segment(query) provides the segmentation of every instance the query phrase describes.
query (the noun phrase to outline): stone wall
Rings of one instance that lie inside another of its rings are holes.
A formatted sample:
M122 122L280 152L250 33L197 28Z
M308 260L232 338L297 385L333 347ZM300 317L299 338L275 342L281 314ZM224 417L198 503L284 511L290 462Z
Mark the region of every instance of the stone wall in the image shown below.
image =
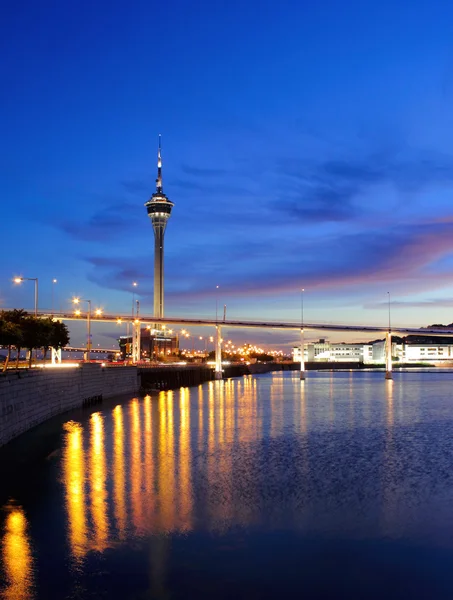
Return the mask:
M99 364L87 363L76 368L36 369L5 373L0 376L0 446L51 417L102 399L129 393L137 393L139 386L137 367L103 367Z

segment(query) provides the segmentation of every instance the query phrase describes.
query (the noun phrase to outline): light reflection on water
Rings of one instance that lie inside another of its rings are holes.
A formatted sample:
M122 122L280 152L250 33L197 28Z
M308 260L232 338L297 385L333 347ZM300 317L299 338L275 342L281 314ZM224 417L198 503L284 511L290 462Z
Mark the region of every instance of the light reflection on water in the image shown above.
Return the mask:
M27 600L33 598L33 561L29 536L27 532L28 524L23 510L19 507L8 507L5 523L5 531L2 543L2 560L4 565L6 585L3 592L3 596L4 600Z
M60 460L52 464L61 483L61 497L43 494L43 502L64 507L63 524L67 544L57 549L60 554L68 553L72 567L66 571L69 589L73 571L89 578L92 557L137 552L137 548L149 548L148 568L153 572L148 589L156 597L164 596L172 548L171 540L207 533L228 537L237 527L256 534L277 531L354 540L392 540L452 549L453 516L450 509L453 498L453 403L450 392L453 374L397 376L396 381L384 381L381 374L349 373L311 374L301 382L298 373L278 373L265 377L211 382L193 389L183 388L140 398L94 412L84 421L69 420L64 424ZM34 598L34 573L39 571L41 539L32 542L23 508L5 509L2 544L4 582L3 597L7 599ZM196 572L210 557L201 553L192 566Z

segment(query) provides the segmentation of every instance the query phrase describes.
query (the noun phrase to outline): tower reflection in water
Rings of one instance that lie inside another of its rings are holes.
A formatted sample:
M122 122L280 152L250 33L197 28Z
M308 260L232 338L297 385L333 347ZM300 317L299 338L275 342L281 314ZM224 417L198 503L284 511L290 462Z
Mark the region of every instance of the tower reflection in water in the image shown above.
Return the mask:
M5 525L5 531L2 543L2 560L5 579L5 586L0 596L5 600L27 600L33 598L33 563L30 540L27 531L27 521L23 510L19 507L9 507Z
M202 495L203 526L222 526L234 519L240 522L253 520L253 507L237 502L233 471L242 467L236 463L231 448L234 443L248 443L259 439L261 422L257 412L257 386L252 377L246 377L242 380L213 382L194 391L184 387L177 391L160 392L158 397L135 398L125 405L92 414L87 426L73 421L66 423L62 465L62 476L65 492L67 519L67 537L73 561L80 562L88 551L102 551L120 542L136 537L175 532L189 532L194 526L194 493ZM195 493L194 476L194 456L198 456L197 471L199 480ZM247 493L252 498L254 482L249 480Z

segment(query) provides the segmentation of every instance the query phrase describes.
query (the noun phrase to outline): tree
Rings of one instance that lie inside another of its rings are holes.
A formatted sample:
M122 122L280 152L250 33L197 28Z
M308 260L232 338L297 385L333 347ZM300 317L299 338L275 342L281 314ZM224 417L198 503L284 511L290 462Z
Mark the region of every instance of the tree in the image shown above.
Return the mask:
M56 349L61 348L67 346L70 340L69 332L67 326L63 322L59 321L52 321L52 325L50 334L48 342L50 346Z
M20 346L21 340L21 332L19 326L16 324L6 320L0 317L0 345L6 347L7 347L7 354L6 359L3 366L3 371L7 370L10 359L11 354L11 350L13 346L17 347Z
M15 309L11 311L4 311L0 312L0 346L7 347L8 351L7 358L3 367L3 371L7 369L10 358L11 348L15 347L17 352L16 365L16 369L18 366L21 347L26 347L29 351L29 367L31 367L32 355L33 349L44 348L44 360L49 347L60 348L66 346L69 342L69 332L67 327L64 323L48 318L39 318L29 315L23 310Z
M9 311L2 311L0 314L0 318L3 322L9 324L4 326L5 336L7 331L9 336L10 343L4 343L0 344L8 346L8 353L7 360L4 366L4 371L7 368L10 356L12 346L16 347L16 368L18 368L19 358L23 340L21 324L22 325L23 321L27 316L27 312L22 309L14 309Z
M40 327L41 329L40 334L42 338L43 346L43 361L45 361L46 357L49 347L53 346L52 342L54 326L53 318L47 318L45 319L40 319Z
M27 316L22 323L23 344L29 351L29 368L31 368L32 358L32 350L46 346L49 333L49 326L46 320L40 319L33 316Z

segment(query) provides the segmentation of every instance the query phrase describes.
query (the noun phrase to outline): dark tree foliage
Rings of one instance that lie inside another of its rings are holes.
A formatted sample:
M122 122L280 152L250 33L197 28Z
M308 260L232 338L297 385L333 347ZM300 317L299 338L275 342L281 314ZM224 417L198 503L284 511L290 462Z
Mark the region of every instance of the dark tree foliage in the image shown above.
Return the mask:
M50 333L49 342L49 346L56 348L62 348L68 345L70 340L69 332L67 326L63 322L59 321L52 321L52 328Z
M4 311L0 312L0 346L7 348L8 353L3 368L4 372L7 369L10 358L11 350L14 347L17 353L16 368L18 367L20 350L26 347L29 351L29 366L31 366L32 354L33 349L44 348L44 360L49 347L60 348L66 346L69 342L69 332L67 327L64 323L48 318L39 318L29 315L23 310L15 309L11 311Z
M16 324L5 320L0 315L0 346L7 347L7 354L6 359L3 365L3 371L7 370L10 359L11 353L12 348L19 346L22 342L20 327Z

